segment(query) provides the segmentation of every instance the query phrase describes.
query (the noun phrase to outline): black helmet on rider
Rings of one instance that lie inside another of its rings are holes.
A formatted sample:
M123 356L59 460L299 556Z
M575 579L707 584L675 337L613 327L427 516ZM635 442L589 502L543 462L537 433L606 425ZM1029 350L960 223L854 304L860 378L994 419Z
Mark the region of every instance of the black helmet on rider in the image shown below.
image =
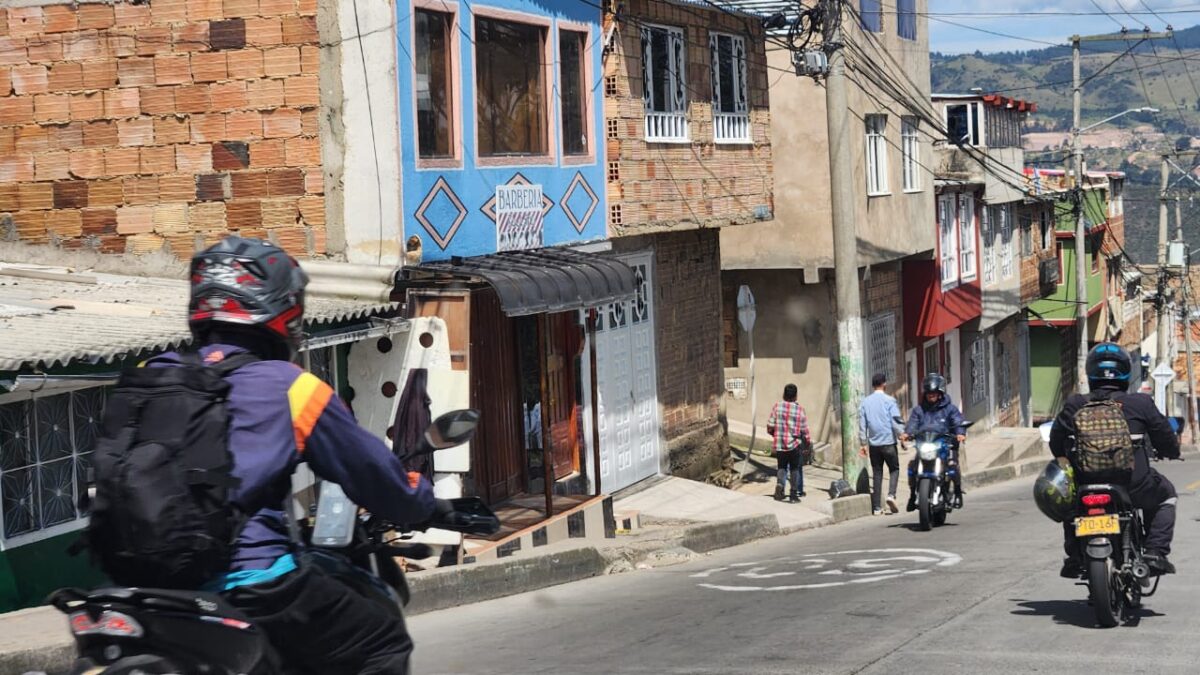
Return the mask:
M267 358L289 360L301 343L304 305L304 291L308 278L295 259L268 241L231 236L195 255L191 261L189 315L189 326L197 343L229 342L243 346Z
M922 381L921 390L923 398L929 394L934 393L938 394L938 400L946 396L946 381L944 377L939 374L934 372L927 373Z
M1035 481L1033 490L1035 502L1041 512L1055 522L1066 522L1074 516L1076 489L1075 491L1074 469L1069 465L1064 466L1056 460L1051 460Z
M1085 369L1090 388L1094 389L1100 387L1127 387L1132 373L1132 361L1128 352L1117 344L1109 342L1104 342L1095 346L1089 353L1086 360Z

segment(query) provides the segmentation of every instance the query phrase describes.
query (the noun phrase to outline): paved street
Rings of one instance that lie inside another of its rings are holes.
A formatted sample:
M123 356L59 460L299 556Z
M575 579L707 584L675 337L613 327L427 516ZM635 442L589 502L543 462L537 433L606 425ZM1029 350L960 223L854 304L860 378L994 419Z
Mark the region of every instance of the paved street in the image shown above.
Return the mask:
M1181 495L1174 559L1182 574L1167 578L1133 625L1107 630L1095 628L1084 588L1058 578L1062 531L1034 508L1027 478L971 492L966 510L952 514L948 526L926 533L911 530L916 514L875 517L726 550L682 565L598 578L536 592L414 617L410 622L417 644L415 673L441 673L955 673L1195 673L1200 656L1200 616L1195 605L1200 596L1200 499L1200 461L1157 465L1176 483Z

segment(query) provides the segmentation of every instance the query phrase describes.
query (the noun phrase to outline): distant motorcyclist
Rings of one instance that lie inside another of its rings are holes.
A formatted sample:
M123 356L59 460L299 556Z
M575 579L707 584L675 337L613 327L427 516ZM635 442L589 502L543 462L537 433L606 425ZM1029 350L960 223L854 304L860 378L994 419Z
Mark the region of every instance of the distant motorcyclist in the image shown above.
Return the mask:
M959 409L954 405L946 391L946 379L939 374L931 372L926 375L922 382L921 402L911 412L902 440L910 440L916 433L928 431L953 436L954 441L951 445L950 452L949 468L953 468L953 480L955 492L954 508L963 508L963 494L961 482L961 473L957 470L959 463L959 445L965 438L965 419ZM911 512L916 509L916 481L909 480L910 494L906 509ZM913 475L916 459L909 463L909 476Z
M1146 436L1162 458L1173 459L1180 457L1179 441L1168 420L1158 409L1150 396L1139 393L1128 393L1132 364L1128 351L1113 343L1105 342L1094 347L1088 355L1085 366L1091 394L1070 396L1054 423L1050 435L1050 449L1061 464L1067 464L1077 431L1076 414L1090 402L1111 400L1118 404L1128 426L1129 434ZM1144 558L1151 570L1159 574L1174 573L1175 569L1167 557L1170 552L1176 515L1177 492L1172 483L1151 467L1147 446L1131 440L1134 464L1126 486L1135 505L1142 509L1148 530L1144 545ZM1073 524L1068 520L1064 525L1066 559L1060 572L1063 577L1076 579L1082 572L1083 563L1078 557ZM1076 475L1084 480L1088 478L1076 468Z

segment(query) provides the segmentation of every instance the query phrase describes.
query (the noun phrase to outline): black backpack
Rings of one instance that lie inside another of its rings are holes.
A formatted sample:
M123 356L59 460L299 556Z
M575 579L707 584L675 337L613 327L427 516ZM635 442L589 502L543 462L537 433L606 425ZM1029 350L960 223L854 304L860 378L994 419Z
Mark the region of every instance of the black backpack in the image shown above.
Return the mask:
M243 352L206 367L196 353L186 353L179 367L142 367L123 373L106 405L102 434L93 456L96 493L90 508L90 521L83 540L96 563L111 580L120 585L194 590L228 569L233 544L246 518L228 497L239 482L231 473L232 459L228 446L228 415L225 402L230 388L224 377L257 358Z

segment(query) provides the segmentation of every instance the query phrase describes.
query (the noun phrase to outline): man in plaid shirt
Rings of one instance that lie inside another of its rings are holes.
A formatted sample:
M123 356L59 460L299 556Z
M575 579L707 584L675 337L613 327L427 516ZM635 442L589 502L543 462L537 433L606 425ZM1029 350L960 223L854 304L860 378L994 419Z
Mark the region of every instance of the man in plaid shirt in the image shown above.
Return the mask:
M804 409L796 402L798 388L793 384L787 384L784 389L783 400L773 406L767 424L767 433L773 437L773 449L778 464L777 484L774 496L776 500L782 501L790 474L792 491L789 496L792 503L798 503L806 494L803 489L803 475L801 457L801 447L811 444L811 438Z

